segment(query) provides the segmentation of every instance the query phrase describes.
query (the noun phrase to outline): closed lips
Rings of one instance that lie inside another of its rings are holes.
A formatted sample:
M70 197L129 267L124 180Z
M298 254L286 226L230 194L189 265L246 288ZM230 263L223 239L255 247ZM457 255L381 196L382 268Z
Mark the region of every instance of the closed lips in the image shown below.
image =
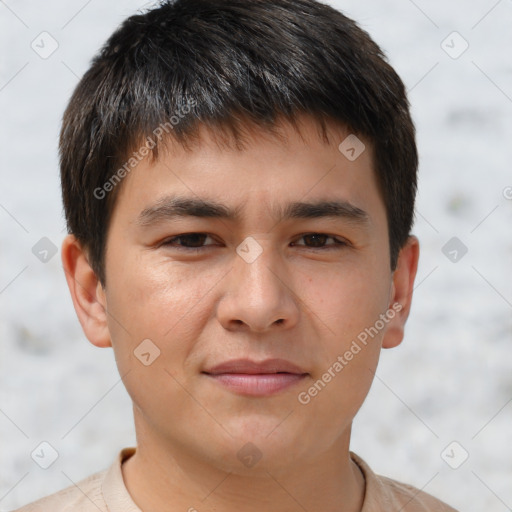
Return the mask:
M285 373L302 375L308 373L297 365L288 361L281 359L269 359L259 362L246 359L234 359L214 366L203 372L211 375L228 374L270 374Z
M278 393L298 383L309 374L297 365L282 359L270 359L260 362L244 359L231 360L215 366L204 372L207 376L227 390L237 395L257 397L267 397Z

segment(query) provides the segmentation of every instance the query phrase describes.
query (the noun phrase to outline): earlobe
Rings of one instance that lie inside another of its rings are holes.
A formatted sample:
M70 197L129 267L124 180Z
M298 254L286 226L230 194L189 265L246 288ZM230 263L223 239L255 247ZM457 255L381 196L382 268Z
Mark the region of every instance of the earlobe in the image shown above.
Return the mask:
M108 347L112 346L107 322L106 299L102 286L89 263L86 252L81 245L73 235L67 235L62 244L61 257L66 279L70 292L74 307L83 330L90 342L97 347Z
M389 323L383 339L382 348L392 348L398 346L403 339L405 326L411 307L414 284L419 258L419 242L416 236L411 235L401 250L398 259L397 266L393 274L393 279L391 288L389 309L395 313Z

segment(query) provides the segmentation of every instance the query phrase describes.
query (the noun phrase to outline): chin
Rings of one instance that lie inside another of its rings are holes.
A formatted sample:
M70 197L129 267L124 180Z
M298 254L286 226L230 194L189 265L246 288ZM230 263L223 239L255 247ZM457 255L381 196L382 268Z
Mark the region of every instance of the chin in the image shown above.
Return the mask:
M279 418L273 416L253 414L245 418L237 417L231 421L221 422L232 436L226 433L222 440L212 441L212 445L217 453L213 458L216 464L224 470L238 474L261 474L268 477L268 473L275 474L291 467L296 467L298 458L307 457L307 452L315 448L304 443L304 438L308 439L309 436L300 435L296 425L284 415Z

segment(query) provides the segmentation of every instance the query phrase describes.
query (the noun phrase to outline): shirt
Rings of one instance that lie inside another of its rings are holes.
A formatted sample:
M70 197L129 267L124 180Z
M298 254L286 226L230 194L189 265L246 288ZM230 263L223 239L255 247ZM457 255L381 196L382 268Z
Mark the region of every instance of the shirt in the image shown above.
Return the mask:
M124 483L121 469L122 463L135 453L136 447L131 447L122 449L109 469L95 473L74 485L20 508L12 512L143 512L133 501ZM401 483L386 477L376 475L364 461L354 453L350 451L351 458L360 468L365 480L365 490L363 504L361 512L457 512L455 509L433 497L409 485Z

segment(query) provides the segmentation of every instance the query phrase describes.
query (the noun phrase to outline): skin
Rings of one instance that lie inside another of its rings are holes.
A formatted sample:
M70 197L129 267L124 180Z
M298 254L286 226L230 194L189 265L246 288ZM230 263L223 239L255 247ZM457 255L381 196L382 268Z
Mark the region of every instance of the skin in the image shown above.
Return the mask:
M410 307L419 254L418 238L411 236L401 251L395 272L390 271L386 210L373 172L371 145L352 163L337 148L349 133L331 124L329 145L322 141L311 118L302 118L299 133L284 121L280 126L285 142L255 129L243 151L219 146L203 127L199 144L188 152L175 143L154 162L145 159L124 179L109 227L105 264L107 285L104 289L88 263L86 252L72 235L67 236L62 245L62 259L75 309L88 340L98 347L113 347L119 371L133 401L138 452L122 465L124 481L135 503L143 510L253 511L282 512L313 510L354 512L361 509L365 480L348 455L352 421L369 391L381 350L401 343ZM202 373L204 369L233 358L247 358L259 361L277 356L301 366L309 374L303 381L272 396L250 397L232 392ZM239 220L192 217L171 218L151 226L142 226L136 221L141 212L169 193L214 200L232 208L241 207ZM275 220L270 207L293 201L321 200L345 200L368 213L367 224L336 218ZM306 406L297 401L300 392L307 391L350 346L357 336L397 302L403 307ZM163 246L160 242L189 232L209 234L200 250L187 252L182 238ZM160 356L146 367L133 352L148 337L160 349ZM240 257L235 250L250 235L264 251L250 264ZM252 468L241 463L236 453L250 441L262 457ZM339 244L327 236L321 249L304 234L323 233L347 243Z

